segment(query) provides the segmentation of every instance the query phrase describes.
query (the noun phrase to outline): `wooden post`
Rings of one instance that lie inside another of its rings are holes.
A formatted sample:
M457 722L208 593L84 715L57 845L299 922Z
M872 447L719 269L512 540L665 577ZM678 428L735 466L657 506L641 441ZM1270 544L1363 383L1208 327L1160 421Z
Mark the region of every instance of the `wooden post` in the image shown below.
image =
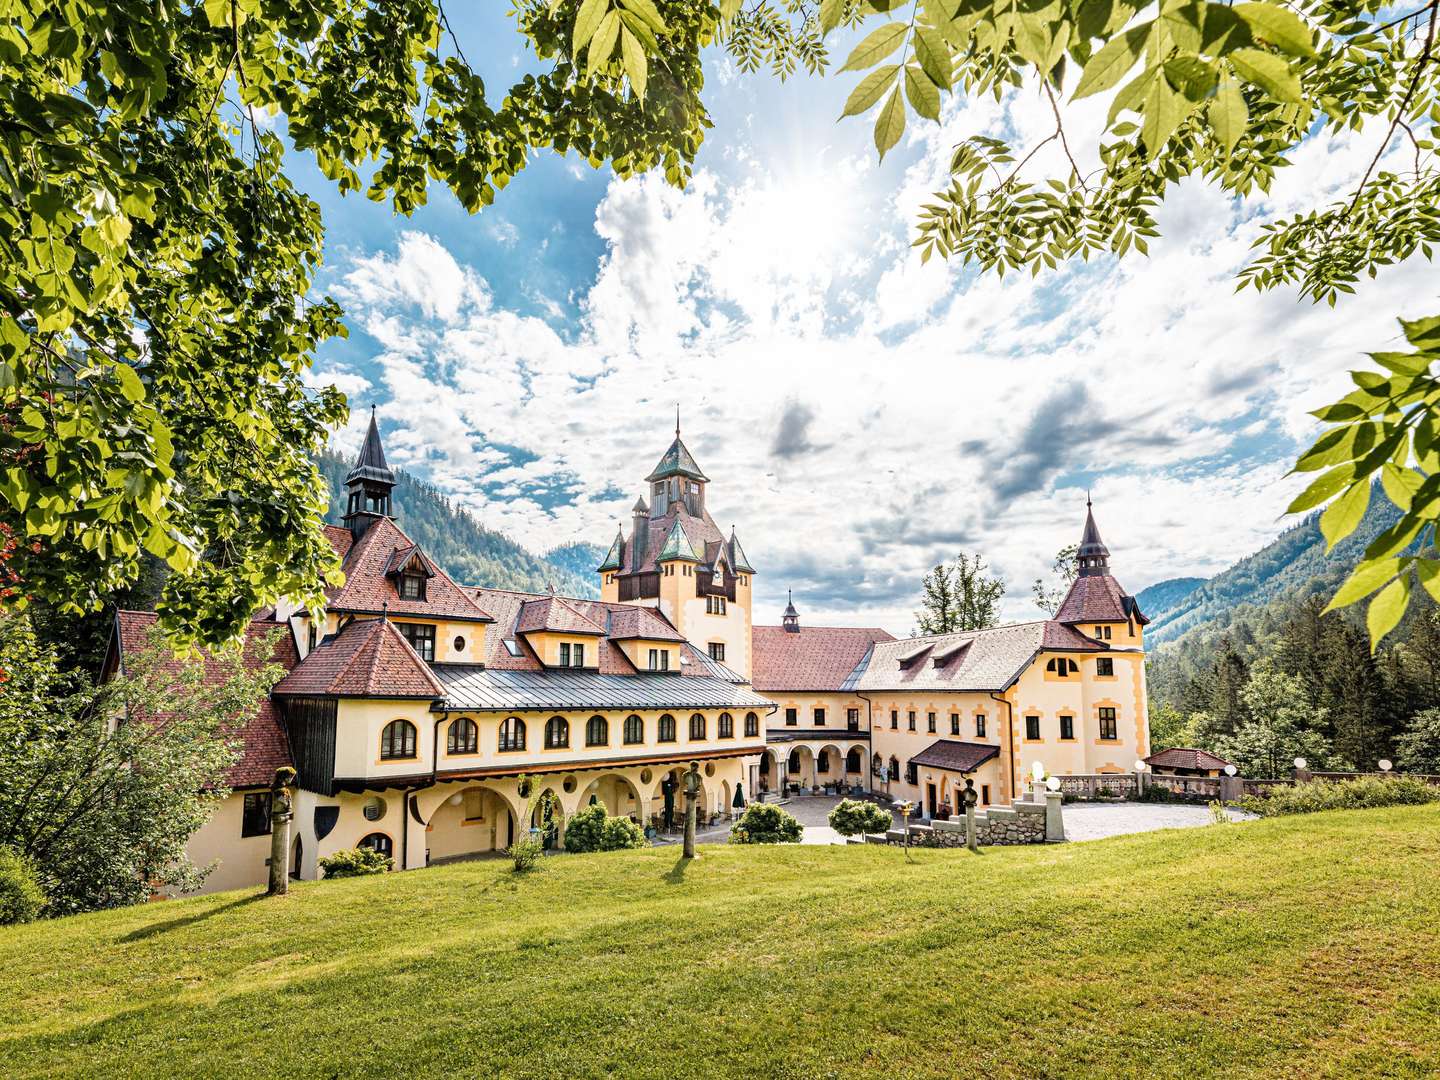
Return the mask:
M267 895L285 895L288 891L288 865L290 825L294 813L289 788L296 776L295 769L288 767L282 767L276 770L271 788L270 820L272 840Z
M688 859L695 857L696 807L700 786L699 763L692 761L685 777L685 788L686 804L683 849L683 857Z

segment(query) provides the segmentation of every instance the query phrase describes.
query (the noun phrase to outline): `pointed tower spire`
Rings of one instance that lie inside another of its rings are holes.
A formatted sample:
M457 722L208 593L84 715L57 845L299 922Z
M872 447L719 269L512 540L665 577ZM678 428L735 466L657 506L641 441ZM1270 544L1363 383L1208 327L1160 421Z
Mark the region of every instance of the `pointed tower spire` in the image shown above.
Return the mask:
M1087 490L1087 513L1081 541L1076 554L1077 571L1080 576L1096 576L1109 574L1108 558L1109 552L1100 536L1093 514L1093 505Z
M782 627L787 632L796 633L800 632L799 615L793 604L793 596L791 590L787 589L787 605L782 615Z
M375 518L391 516L391 494L396 484L395 475L386 463L374 405L366 436L354 466L347 475L345 483L348 493L347 512L342 520L357 540Z
M677 401L676 408L676 423L675 432L677 441L680 437L680 406Z

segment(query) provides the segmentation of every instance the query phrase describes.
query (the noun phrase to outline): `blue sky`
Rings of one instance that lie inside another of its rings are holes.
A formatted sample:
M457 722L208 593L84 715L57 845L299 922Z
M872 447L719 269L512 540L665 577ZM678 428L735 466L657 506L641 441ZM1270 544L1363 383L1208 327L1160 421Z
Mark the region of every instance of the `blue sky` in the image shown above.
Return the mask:
M915 208L943 181L952 144L980 131L1031 144L1050 132L1049 106L1030 91L996 102L947 101L940 125L916 121L882 166L875 163L868 118L835 123L854 77L739 75L719 52L708 60L706 101L715 122L685 193L652 176L623 183L577 159L542 152L482 214L467 216L441 188L409 219L358 196L343 198L299 157L291 173L324 207L327 262L318 284L345 306L351 337L325 346L313 376L349 392L356 416L335 442L353 450L365 405L378 404L391 459L436 483L486 521L539 551L574 539L607 544L669 439L678 402L687 443L712 480L709 504L722 528L734 523L757 569L757 621L775 621L787 588L815 622L878 624L905 633L924 568L961 550L980 551L1007 580L1006 617L1035 618L1028 584L1080 530L1088 488L1120 580L1131 590L1171 576L1214 573L1277 533L1295 484L1283 474L1312 427L1305 413L1344 391L1346 366L1395 339L1393 315L1428 312L1434 297L1417 266L1396 268L1332 313L1284 293L1234 295L1233 281L1261 221L1335 197L1361 173L1378 137L1306 145L1266 199L1240 206L1197 184L1181 187L1163 213L1164 238L1147 259L1101 260L1042 275L983 279L937 261L923 268L909 247ZM496 96L525 70L525 43L497 5L478 5L455 21L465 51ZM1093 145L1105 104L1066 109L1072 144Z

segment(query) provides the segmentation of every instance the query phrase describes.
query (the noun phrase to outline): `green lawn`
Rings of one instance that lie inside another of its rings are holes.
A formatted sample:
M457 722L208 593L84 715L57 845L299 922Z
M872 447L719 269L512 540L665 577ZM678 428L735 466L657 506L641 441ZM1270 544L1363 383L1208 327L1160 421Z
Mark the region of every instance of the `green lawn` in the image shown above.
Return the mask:
M273 902L237 892L0 930L0 968L8 978L0 1029L0 1075L577 1076L1297 1077L1440 1076L1440 809L1435 806L1294 817L1043 848L916 852L913 865L895 848L707 848L687 867L672 849L553 859L521 879L495 861L298 887Z

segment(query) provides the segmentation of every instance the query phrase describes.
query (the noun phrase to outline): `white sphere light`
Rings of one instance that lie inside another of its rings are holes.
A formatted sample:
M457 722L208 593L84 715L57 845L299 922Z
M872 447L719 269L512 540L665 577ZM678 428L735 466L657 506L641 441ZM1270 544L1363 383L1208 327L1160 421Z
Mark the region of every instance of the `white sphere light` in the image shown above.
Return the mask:
M1294 760L1294 765L1296 769L1303 770L1307 767L1307 760L1303 757L1296 757Z
M1387 772L1393 768L1393 763L1388 759L1381 759L1378 763L1380 770Z
M1060 791L1061 783L1059 776L1050 776L1046 781L1046 786L1049 791L1056 792Z
M1233 764L1225 765L1224 771L1227 776L1235 776L1238 770Z
M1140 772L1144 772L1148 767L1147 763L1142 759L1137 759L1134 764L1135 771Z
M450 797L448 801L451 805L458 805L462 803L464 794L458 793Z
M1032 775L1036 781L1040 781L1044 779L1046 774L1046 769L1042 762L1037 760L1033 763L1031 771Z

